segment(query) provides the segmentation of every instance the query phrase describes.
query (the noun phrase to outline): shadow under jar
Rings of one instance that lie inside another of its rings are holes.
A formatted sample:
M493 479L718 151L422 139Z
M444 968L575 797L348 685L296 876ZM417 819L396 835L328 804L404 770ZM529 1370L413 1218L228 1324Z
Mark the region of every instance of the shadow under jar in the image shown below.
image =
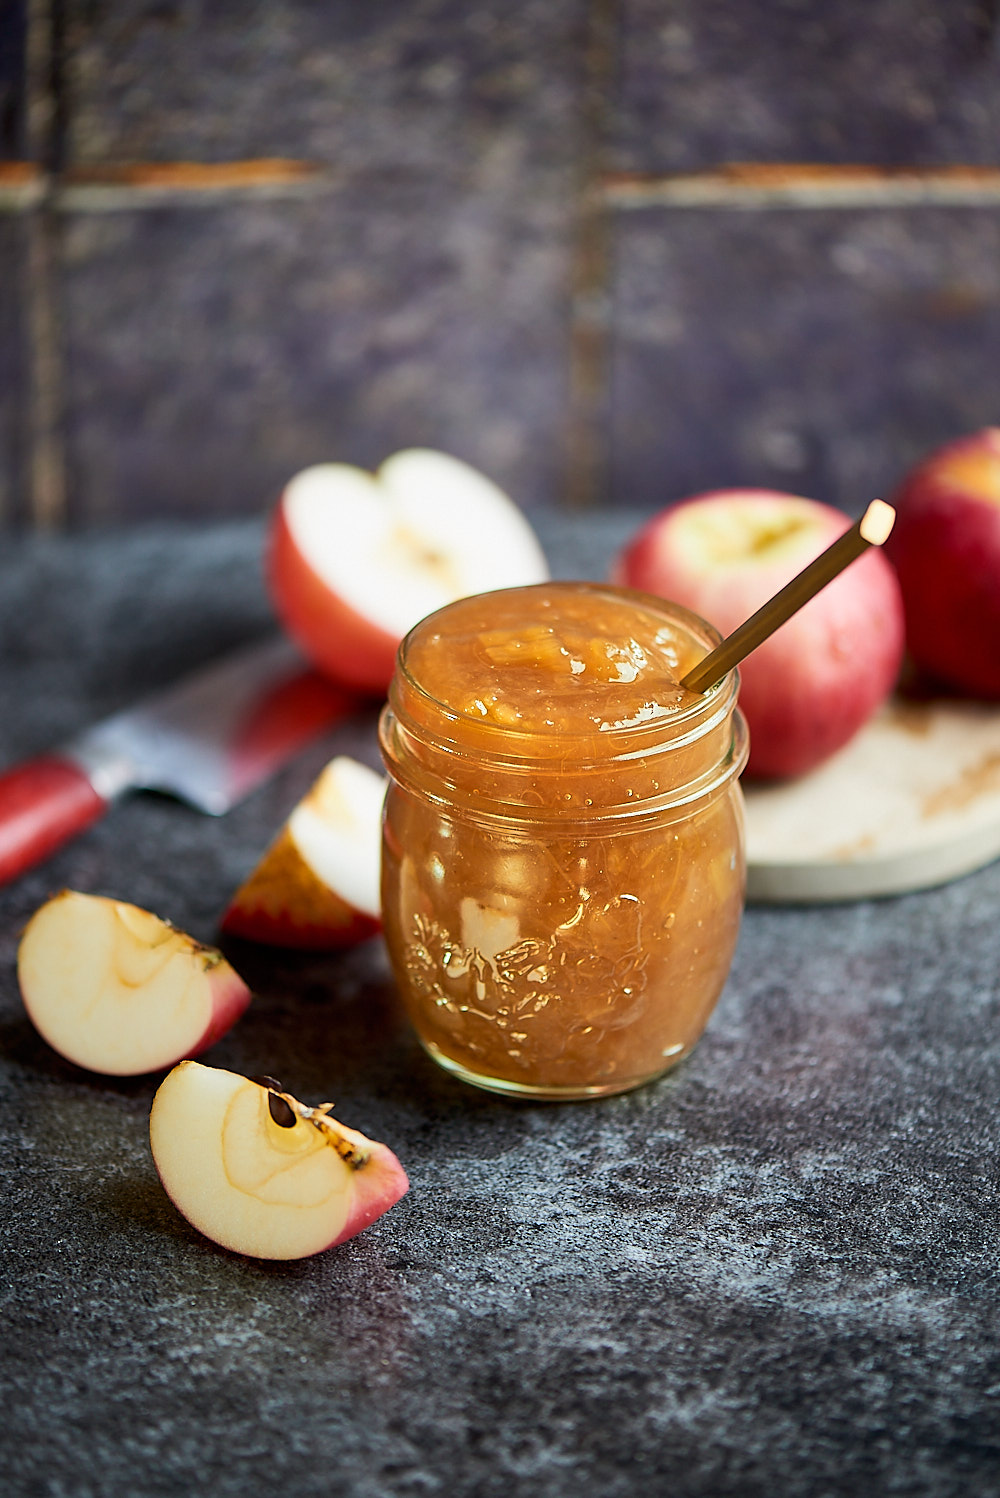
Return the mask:
M661 1075L692 1050L726 981L738 932L745 888L742 799L737 779L748 754L734 671L704 695L680 688L679 678L719 642L719 634L696 614L651 596L598 584L550 583L461 599L425 619L403 641L379 731L390 778L384 821L382 890L385 937L404 1004L426 1050L450 1073L488 1090L533 1098L574 1099L623 1092Z

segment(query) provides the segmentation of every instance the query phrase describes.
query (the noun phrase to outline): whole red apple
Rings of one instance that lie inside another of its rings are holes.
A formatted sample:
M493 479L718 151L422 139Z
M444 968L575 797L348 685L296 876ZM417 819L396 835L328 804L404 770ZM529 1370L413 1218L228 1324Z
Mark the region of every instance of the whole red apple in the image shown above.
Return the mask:
M898 584L890 565L874 547L822 590L741 663L740 704L751 734L747 775L765 780L799 775L816 766L848 742L889 694L898 676L904 643L903 610ZM615 561L612 580L689 606L727 636L850 527L844 513L806 498L773 491L736 489L703 493L666 508L648 521Z
M907 475L892 501L897 510L897 522L886 549L898 575L904 602L907 644L916 665L973 696L1000 698L1000 428L993 427L967 436L934 451Z

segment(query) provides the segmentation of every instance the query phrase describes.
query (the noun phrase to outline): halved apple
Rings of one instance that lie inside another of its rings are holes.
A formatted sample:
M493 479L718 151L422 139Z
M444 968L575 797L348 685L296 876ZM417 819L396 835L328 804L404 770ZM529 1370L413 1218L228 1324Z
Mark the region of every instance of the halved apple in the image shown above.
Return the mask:
M179 1058L197 1054L218 1040L243 1013L250 1001L250 990L218 950L203 945L147 910L105 897L66 890L46 902L29 921L18 950L18 977L27 1013L44 1039L65 1058L93 1071L113 1075L137 1075L173 1065Z
M319 950L347 947L370 937L380 929L381 815L387 781L383 775L346 755L332 760L296 807L247 880L238 888L219 926L227 934L274 945Z
M329 1104L308 1108L269 1078L253 1079L186 1060L170 1071L154 1097L150 1118L150 1140L154 1161L164 1188L184 1217L208 1238L233 1251L265 1259L293 1259L309 1256L353 1237L396 1203L408 1189L408 1180L396 1157L387 1147L345 1127L329 1116Z
M446 454L425 449L408 449L387 459L375 475L342 463L323 464L306 469L290 481L276 509L271 530L268 575L273 602L283 625L317 666L338 681L373 694L384 694L392 674L396 650L404 634L423 617L458 597L547 580L548 569L542 549L523 513L504 492L472 467Z

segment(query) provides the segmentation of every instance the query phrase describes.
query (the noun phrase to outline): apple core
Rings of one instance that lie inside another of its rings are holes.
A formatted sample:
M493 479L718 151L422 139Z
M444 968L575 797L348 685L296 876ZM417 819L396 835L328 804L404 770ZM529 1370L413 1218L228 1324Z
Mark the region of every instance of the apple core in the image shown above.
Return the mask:
M591 583L548 583L465 598L422 620L403 641L379 732L390 779L384 822L382 877L383 924L391 962L407 1010L424 1047L447 1071L491 1091L542 1098L582 1098L624 1091L662 1074L691 1050L704 1028L728 974L742 910L745 878L740 774L748 751L733 672L705 694L686 691L679 678L719 642L718 632L690 611L639 592Z

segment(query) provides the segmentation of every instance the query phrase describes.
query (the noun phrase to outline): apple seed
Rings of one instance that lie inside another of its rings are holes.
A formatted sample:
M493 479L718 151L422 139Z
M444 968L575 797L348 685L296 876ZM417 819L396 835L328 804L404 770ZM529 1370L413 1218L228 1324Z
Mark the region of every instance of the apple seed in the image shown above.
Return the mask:
M271 1118L280 1128L293 1128L297 1121L296 1113L283 1096L276 1092L268 1090L268 1105Z

